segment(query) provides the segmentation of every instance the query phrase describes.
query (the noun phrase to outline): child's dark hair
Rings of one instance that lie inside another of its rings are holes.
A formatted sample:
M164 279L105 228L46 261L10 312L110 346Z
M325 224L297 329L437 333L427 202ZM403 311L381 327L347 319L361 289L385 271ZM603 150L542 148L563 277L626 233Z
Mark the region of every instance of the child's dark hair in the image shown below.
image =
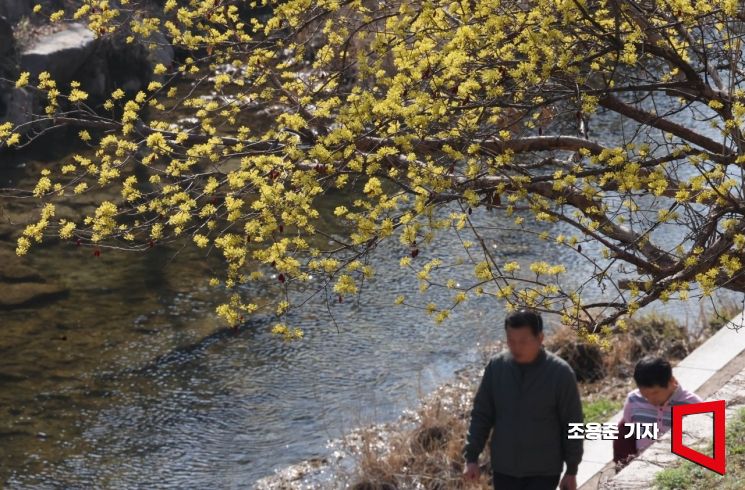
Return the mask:
M522 309L513 313L512 313L505 318L505 329L510 328L517 328L529 326L534 336L536 336L543 331L543 322L540 313L536 311L528 309Z
M672 366L668 361L660 357L648 356L637 362L634 372L634 379L638 387L667 387L672 377Z

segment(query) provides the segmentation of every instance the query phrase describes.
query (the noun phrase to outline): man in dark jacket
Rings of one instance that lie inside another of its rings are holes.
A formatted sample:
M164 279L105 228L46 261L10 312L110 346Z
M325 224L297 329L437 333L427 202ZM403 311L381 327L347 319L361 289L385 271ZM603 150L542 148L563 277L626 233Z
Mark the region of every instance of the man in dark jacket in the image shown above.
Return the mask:
M560 484L561 489L576 490L576 473L583 454L582 439L567 439L569 423L583 423L583 416L581 402L574 372L566 362L543 347L543 323L539 313L529 310L521 310L506 317L505 324L508 349L491 359L486 367L475 397L464 453L466 464L464 478L471 481L480 479L478 458L493 428L490 446L494 489L555 490L565 463L567 468Z

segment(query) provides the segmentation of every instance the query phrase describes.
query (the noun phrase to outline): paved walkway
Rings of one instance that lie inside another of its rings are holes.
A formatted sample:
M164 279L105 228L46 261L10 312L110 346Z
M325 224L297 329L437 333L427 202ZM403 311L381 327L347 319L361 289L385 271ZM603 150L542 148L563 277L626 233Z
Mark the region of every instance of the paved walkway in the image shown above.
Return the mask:
M745 324L745 312L734 318L677 365L674 369L674 374L682 386L689 390L694 391L704 399L719 399L732 400L732 410L737 410L739 397L745 398L745 384L745 329L741 329ZM669 460L679 461L679 457L670 452L670 433L667 433L616 476L612 461L612 440L586 440L584 444L584 456L579 468L577 479L580 490L593 490L603 488L650 488L651 477L665 465L660 466L661 462ZM689 431L689 419L696 419L696 423L691 424L691 441L699 441L708 422L706 432L711 433L711 422L704 416L686 416L685 432ZM616 423L621 419L622 409L606 422ZM684 442L689 445L689 440L684 437ZM635 479L634 474L643 475ZM728 418L730 415L730 407L728 406ZM613 485L608 481L613 478Z

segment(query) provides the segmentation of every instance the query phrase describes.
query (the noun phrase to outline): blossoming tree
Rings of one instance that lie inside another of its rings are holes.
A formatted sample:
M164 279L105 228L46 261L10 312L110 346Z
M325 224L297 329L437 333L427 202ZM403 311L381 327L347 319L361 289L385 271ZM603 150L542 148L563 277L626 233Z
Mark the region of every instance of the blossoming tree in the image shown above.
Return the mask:
M16 246L20 256L48 233L94 245L141 250L158 243L183 239L224 256L225 274L210 280L233 291L217 312L233 325L260 309L241 296L239 284L266 280L270 269L286 289L308 281L316 270L339 298L357 293L361 281L375 274L368 258L382 240L398 240L409 249L400 262L418 276L423 291L434 285L452 289L452 302L426 308L439 322L471 295L492 295L512 306L525 305L561 313L563 321L597 331L623 325L623 317L650 303L710 294L719 287L744 292L745 204L742 175L745 157L741 11L736 0L656 0L413 0L289 0L272 3L272 14L266 22L240 14L246 2L235 0L167 0L157 13L131 0L114 7L107 0L86 0L73 17L86 20L99 37L121 32L146 41L155 29L165 32L173 45L190 54L173 66L155 66L156 81L134 95L117 89L99 108L87 107L84 86L60 86L48 76L22 74L16 85L28 84L45 93L48 105L36 124L77 126L91 150L44 171L32 193L40 202L40 219L28 225ZM482 240L470 213L485 206L502 215L527 238L570 249L596 265L593 279L612 284L616 292L607 300L593 302L565 284L566 266L542 260L521 268L517 261L499 262ZM465 230L477 239L461 241L473 261L472 283L434 282L430 276L444 261L416 259L438 233L459 241ZM349 232L318 242L319 201L329 189L357 189L354 201L333 211ZM118 198L101 201L93 214L75 221L55 219L55 203L104 187L116 189ZM258 107L272 107L275 116L261 129L244 124L241 115ZM9 124L0 125L0 148L28 144L27 137ZM274 331L292 337L302 333L280 321L293 305L281 297L271 307L280 319ZM655 240L655 231L673 225L677 239ZM198 121L189 128L172 124L174 112Z

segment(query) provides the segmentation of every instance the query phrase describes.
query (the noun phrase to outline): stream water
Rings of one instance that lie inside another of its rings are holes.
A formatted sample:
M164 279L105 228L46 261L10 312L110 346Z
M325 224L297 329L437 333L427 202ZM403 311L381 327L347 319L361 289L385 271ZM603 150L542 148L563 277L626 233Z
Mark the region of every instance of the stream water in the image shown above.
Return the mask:
M326 441L362 424L393 419L460 366L475 359L478 345L502 337L503 309L499 303L486 297L469 299L442 325L435 325L422 310L391 305L400 292L418 300L417 277L399 267L399 258L408 252L396 241L382 242L373 258L378 274L363 291L359 302L333 303L329 311L317 296L288 320L306 331L304 341L286 343L269 333L269 319L260 317L236 331L224 329L213 312L222 295L206 284L212 268L220 264L189 246L178 248L157 247L136 255L107 251L95 258L89 248L65 244L32 252L25 262L69 289L69 296L47 305L0 312L0 483L10 488L244 488L282 466L324 454ZM565 264L569 272L564 281L577 283L592 272L592 267L569 250L509 230L512 223L493 211L475 209L472 218L478 224L495 227L483 231L498 260L516 260L525 266L535 259ZM417 262L440 256L447 264L466 254L458 241L444 234L422 250ZM697 322L700 310L697 300L655 305L654 310L684 321ZM274 282L244 292L260 302L280 293ZM473 265L450 268L446 277L465 280L472 275ZM444 304L453 291L431 289L424 300ZM603 291L588 284L584 292L601 299ZM598 131L614 133L613 122L600 122ZM551 232L571 232L563 224L546 225ZM327 196L320 205L333 209L337 196ZM589 243L585 253L597 254L597 247ZM719 299L740 297L725 291Z

